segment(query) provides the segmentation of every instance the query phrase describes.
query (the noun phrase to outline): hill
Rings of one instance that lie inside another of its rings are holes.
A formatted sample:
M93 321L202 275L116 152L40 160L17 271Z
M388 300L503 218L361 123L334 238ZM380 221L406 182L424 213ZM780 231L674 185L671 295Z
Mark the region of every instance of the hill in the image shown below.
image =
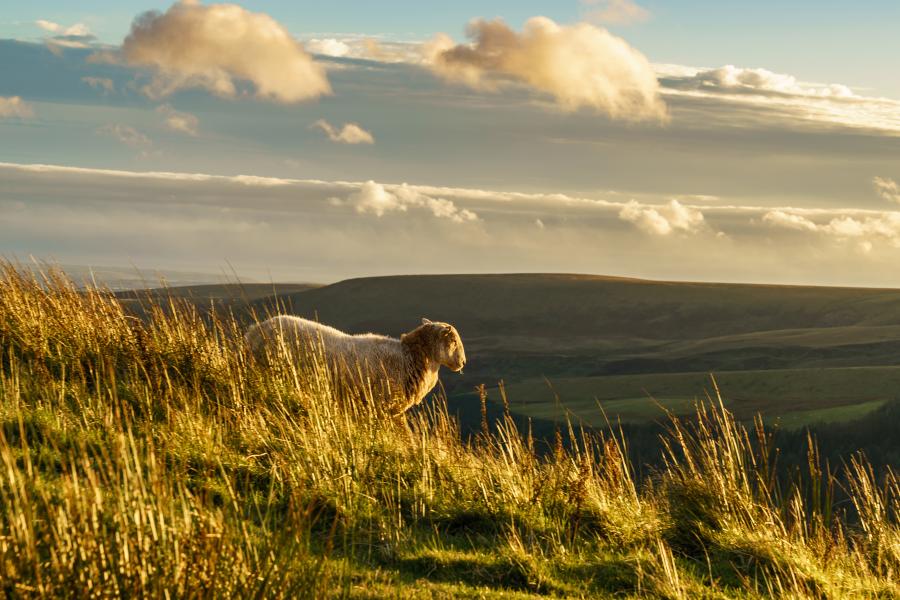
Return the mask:
M768 417L786 416L793 425L855 417L895 397L900 359L900 290L675 282L560 274L514 274L510 275L456 275L359 278L279 297L286 311L325 322L352 332L376 331L396 335L415 326L420 316L452 322L458 327L466 343L469 360L464 378L447 374L443 379L454 405L480 383L507 382L514 411L540 418L561 418L568 406L592 424L606 421L595 402L600 399L611 412L631 420L661 416L647 396L676 411L689 410L693 400L710 389L709 373L719 373L724 391L742 416L761 410ZM274 310L271 297L250 303L258 312ZM884 367L859 371L855 367Z

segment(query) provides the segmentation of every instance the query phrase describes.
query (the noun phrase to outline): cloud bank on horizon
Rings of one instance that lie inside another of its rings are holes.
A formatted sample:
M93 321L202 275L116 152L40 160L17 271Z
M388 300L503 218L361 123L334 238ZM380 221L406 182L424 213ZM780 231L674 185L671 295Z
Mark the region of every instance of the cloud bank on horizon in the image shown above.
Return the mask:
M664 278L734 281L809 282L806 276L822 260L828 260L831 278L818 278L819 283L900 285L900 279L884 269L900 256L900 211L850 208L820 209L715 204L706 199L685 198L624 200L613 194L590 198L559 194L526 193L417 185L161 172L146 172L0 163L0 174L8 191L0 197L0 254L19 255L26 244L40 257L112 267L110 248L140 259L145 267L164 263L168 268L216 270L228 261L248 275L326 281L367 274L464 272L582 271ZM851 281L839 269L852 269Z
M883 284L887 266L900 257L900 162L900 101L839 83L820 83L758 67L699 67L653 63L635 46L604 28L654 21L652 13L632 0L585 0L581 5L584 21L570 24L533 16L519 30L501 20L472 19L463 42L441 33L421 43L316 33L297 37L274 17L238 6L185 0L165 10L139 14L120 46L101 45L88 26L40 19L37 43L0 40L0 105L0 250L0 254L32 254L102 264L104 254L148 261L151 267L205 268L239 256L254 274L305 269L303 279L328 280L369 273L551 270L642 275L669 278Z

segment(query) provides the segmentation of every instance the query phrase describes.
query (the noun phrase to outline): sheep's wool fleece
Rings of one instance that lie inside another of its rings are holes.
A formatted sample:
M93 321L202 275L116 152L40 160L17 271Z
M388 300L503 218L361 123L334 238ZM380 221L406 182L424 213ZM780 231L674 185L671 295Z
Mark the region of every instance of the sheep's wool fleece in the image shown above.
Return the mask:
M283 315L269 319L250 328L244 338L256 358L265 359L268 351L282 345L288 355L300 358L307 353L321 351L333 372L365 392L369 392L393 412L399 414L421 401L437 382L439 365L433 363L428 356L413 355L399 339L377 334L350 335L332 327L299 317Z

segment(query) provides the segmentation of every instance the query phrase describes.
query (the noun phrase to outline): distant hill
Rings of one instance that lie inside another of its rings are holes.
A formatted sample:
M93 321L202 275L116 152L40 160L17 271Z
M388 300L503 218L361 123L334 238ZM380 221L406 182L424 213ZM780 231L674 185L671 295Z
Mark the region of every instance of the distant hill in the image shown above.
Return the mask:
M799 362L848 366L900 363L900 290L663 282L575 275L466 275L385 277L354 279L298 293L283 295L280 300L289 312L320 320L352 332L379 331L396 335L415 326L421 316L454 322L470 347L491 355L515 356L527 363L539 356L545 374L663 372L694 370L793 367ZM272 306L270 298L254 302L259 309Z
M486 333L555 339L614 338L618 339L683 340L784 330L900 325L900 290L703 283L666 282L581 275L534 274L508 275L436 275L381 277L352 279L284 298L296 312L310 316L317 313L321 319L356 331L380 326L396 333L411 326L419 316L451 320L476 338Z
M199 272L175 270L141 269L136 266L123 267L32 262L17 263L18 269L38 275L53 270L63 271L77 286L97 286L116 291L124 291L140 289L148 289L163 286L178 288L216 284L226 284L235 280L236 276L224 273ZM242 276L240 280L250 283L256 283L255 281Z
M243 314L247 318L248 309L253 303L262 299L269 299L270 302L283 296L287 296L320 287L316 284L283 284L229 283L227 284L209 284L152 288L131 290L116 292L116 296L127 308L136 313L142 313L142 307L149 302L157 302L168 299L184 300L192 303L202 310L216 309L235 310L239 315Z
M421 316L455 323L464 338L469 358L465 376L446 375L442 380L452 398L470 395L475 384L507 381L515 411L541 418L558 417L572 405L594 422L602 418L595 400L601 400L621 416L652 418L662 413L650 396L674 410L690 410L692 400L710 389L709 373L722 373L725 395L734 399L734 408L746 416L759 409L772 417L783 414L799 425L806 419L855 417L893 398L900 360L900 290L648 281L636 279L561 274L514 274L506 275L441 275L359 278L279 296L279 310L268 297L250 303L260 313L276 310L313 318L351 332L374 331L397 335L416 326ZM821 395L821 381L828 381L829 394ZM862 372L847 369L858 367L880 367Z

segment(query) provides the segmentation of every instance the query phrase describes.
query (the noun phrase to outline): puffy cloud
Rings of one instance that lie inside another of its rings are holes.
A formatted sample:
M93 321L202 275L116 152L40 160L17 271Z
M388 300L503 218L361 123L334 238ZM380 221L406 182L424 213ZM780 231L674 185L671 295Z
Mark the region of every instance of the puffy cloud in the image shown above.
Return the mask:
M344 57L349 55L351 51L351 47L347 42L333 38L327 38L323 39L317 38L313 38L305 41L305 46L311 53L335 57Z
M390 212L407 212L410 207L417 207L426 209L438 218L448 219L456 223L462 223L479 220L477 214L467 209L460 209L452 201L444 199L427 196L411 186L404 184L397 186L392 190L388 190L384 185L371 181L362 184L358 192L352 193L347 200L356 207L357 212L364 214L369 213L381 217Z
M859 98L849 87L839 84L831 84L827 85L802 83L795 76L773 72L762 68L743 68L732 65L726 65L715 69L698 70L691 75L682 78L679 83L683 87L688 87L716 91L738 91L758 93L770 93L827 98Z
M763 217L763 221L772 226L820 234L841 241L851 240L860 244L860 248L867 253L871 251L873 241L880 240L900 249L900 212L888 212L865 215L838 215L823 223L818 223L807 217L797 213L783 210L775 210L766 213Z
M166 127L173 131L184 133L191 136L198 136L199 120L195 115L175 110L170 104L165 104L160 106L156 109L159 114L163 116Z
M684 205L673 198L667 205L660 207L654 207L643 205L633 200L625 204L619 212L619 219L633 223L640 229L652 235L666 236L676 232L683 233L696 233L701 230L705 222L703 213L699 209Z
M372 134L355 123L345 123L339 131L325 119L319 119L311 127L322 130L332 142L348 144L373 144L375 140Z
M900 186L895 180L888 178L884 178L875 176L873 180L873 184L878 195L883 199L891 202L900 203Z
M582 0L582 4L586 10L584 16L587 20L603 24L624 25L646 21L650 16L650 12L636 3L632 0Z
M34 111L31 105L23 100L20 96L4 97L0 96L0 119L14 117L22 119L34 117Z
M97 133L111 137L128 146L135 149L146 149L152 147L152 140L136 129L130 126L122 124L108 124L97 129Z
M768 211L763 216L764 222L773 226L789 229L814 232L819 230L818 225L809 219L803 216L781 210Z
M103 94L113 93L115 91L115 87L114 83L111 79L98 77L87 76L80 79L92 88L103 92Z
M131 31L124 41L121 51L126 62L133 66L148 67L155 70L154 80L143 90L152 97L163 97L181 88L202 87L222 97L233 97L238 93L236 80L254 84L257 97L278 102L293 103L318 97L331 92L325 71L279 23L266 14L250 12L235 4L218 4L202 5L195 0L184 0L175 4L164 13L152 11L140 15L132 25Z
M474 20L466 30L474 43L457 45L443 33L425 46L426 60L432 71L445 79L463 83L477 89L495 89L499 81L508 80L524 84L554 96L559 106L566 110L588 107L618 119L635 120L664 120L667 115L666 107L660 97L657 78L648 60L628 43L605 30L586 23L564 26L544 17L533 17L526 22L523 32L517 33L500 20Z

